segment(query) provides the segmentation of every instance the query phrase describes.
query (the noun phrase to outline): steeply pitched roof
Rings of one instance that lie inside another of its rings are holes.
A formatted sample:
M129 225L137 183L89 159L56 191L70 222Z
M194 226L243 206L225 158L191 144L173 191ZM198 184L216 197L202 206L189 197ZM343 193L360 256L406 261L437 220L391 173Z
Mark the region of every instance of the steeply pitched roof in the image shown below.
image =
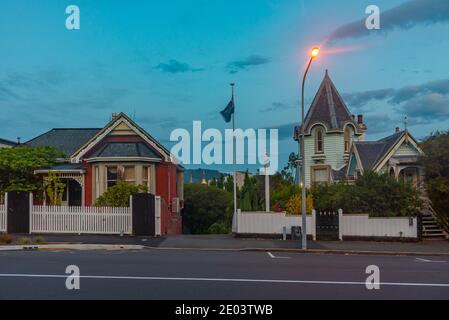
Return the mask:
M91 155L91 158L97 158L136 157L141 157L145 158L158 159L162 160L160 156L143 142L133 142L129 143L117 142L111 142L102 147L98 151Z
M356 133L361 133L361 128L356 124L338 91L330 78L327 69L326 73L316 96L309 110L305 119L305 124L306 132L310 132L311 127L318 123L324 124L328 130L332 131L335 130L343 130L346 123L351 123L356 129Z
M403 136L405 132L403 131L379 140L375 142L356 142L355 145L361 162L364 170L372 170L377 164L396 144Z
M92 128L90 129L53 129L25 143L25 145L32 147L53 147L64 153L66 156L70 156L83 145L99 132L101 129Z
M381 142L359 142L355 144L364 170L369 170L373 169L377 161L382 155L385 149L385 143Z

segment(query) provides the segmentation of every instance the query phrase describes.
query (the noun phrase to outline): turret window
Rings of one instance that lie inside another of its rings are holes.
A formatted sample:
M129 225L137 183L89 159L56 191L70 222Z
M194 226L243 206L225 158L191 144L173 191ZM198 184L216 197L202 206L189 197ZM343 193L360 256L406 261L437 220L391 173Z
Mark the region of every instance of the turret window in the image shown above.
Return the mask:
M350 128L348 126L345 130L344 138L345 148L345 153L349 153L350 152L351 144L351 137L352 133Z
M315 132L315 152L318 153L324 153L324 132L322 128L318 128Z

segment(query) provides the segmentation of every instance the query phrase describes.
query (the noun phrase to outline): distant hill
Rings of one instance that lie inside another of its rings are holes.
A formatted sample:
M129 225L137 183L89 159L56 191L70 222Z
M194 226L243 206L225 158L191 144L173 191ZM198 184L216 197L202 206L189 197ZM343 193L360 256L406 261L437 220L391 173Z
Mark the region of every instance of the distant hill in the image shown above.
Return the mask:
M208 182L214 179L218 179L222 176L227 176L229 175L216 170L200 169L190 170L186 169L184 175L184 182L189 184L192 180L193 183L201 183L204 175L205 177Z

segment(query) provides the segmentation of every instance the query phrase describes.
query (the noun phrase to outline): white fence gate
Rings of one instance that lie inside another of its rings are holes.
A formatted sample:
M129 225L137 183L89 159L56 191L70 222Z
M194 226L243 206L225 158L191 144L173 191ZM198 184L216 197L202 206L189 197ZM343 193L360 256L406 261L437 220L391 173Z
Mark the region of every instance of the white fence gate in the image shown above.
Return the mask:
M132 211L131 207L123 208L95 207L80 207L32 206L30 216L30 233L59 233L82 234L132 234Z
M5 202L4 204L0 204L0 232L6 232L7 230L7 197L5 194Z

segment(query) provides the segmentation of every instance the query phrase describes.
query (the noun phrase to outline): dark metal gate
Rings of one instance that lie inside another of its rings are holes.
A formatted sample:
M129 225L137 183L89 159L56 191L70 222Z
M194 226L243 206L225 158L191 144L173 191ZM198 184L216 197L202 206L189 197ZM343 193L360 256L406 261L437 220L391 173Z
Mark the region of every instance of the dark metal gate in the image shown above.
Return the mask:
M321 212L316 214L316 234L317 240L332 241L339 240L339 212Z
M150 194L134 194L132 200L132 215L133 235L138 236L156 236L155 223L155 196Z
M17 234L30 232L30 193L26 192L9 192L8 195L7 221L7 229L8 233Z

